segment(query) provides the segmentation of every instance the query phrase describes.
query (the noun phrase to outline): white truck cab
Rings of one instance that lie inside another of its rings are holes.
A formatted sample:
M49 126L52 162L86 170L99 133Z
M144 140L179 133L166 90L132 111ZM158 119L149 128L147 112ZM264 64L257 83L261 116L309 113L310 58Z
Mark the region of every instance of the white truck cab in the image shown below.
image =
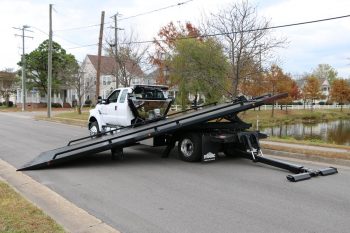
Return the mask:
M98 98L98 102L95 108L90 111L89 122L88 127L91 135L93 135L120 127L130 126L138 120L146 120L166 114L169 109L172 99L167 96L166 91L169 89L165 86L155 85L135 85L137 86L119 88L113 91L106 99Z

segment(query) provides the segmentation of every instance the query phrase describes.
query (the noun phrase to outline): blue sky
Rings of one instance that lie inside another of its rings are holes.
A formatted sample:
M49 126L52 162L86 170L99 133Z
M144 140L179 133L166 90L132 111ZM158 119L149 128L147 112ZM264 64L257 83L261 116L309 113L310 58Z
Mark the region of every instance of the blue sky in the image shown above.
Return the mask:
M20 60L21 48L21 39L13 35L20 32L11 28L23 25L29 25L34 32L27 34L34 37L34 39L26 39L26 53L34 50L43 40L47 39L48 25L48 11L50 3L54 4L53 22L54 40L59 43L70 53L76 56L78 60L82 61L86 54L97 54L97 46L74 48L82 45L95 44L98 40L99 27L91 27L78 30L59 30L98 24L102 9L106 12L105 22L112 22L111 16L117 12L121 13L122 17L126 17L186 1L187 0L151 0L147 1L137 0L84 0L73 0L69 1L61 0L50 1L42 0L0 0L0 21L1 37L0 50L2 54L0 58L0 69L7 68L17 68L16 63ZM301 74L305 72L311 72L319 63L327 63L331 65L338 71L340 76L346 78L350 77L350 22L350 18L303 26L273 30L273 36L288 38L289 44L287 48L277 50L274 55L277 62L285 71L294 74ZM272 25L280 25L350 14L350 0L344 0L276 0L260 1L256 0L250 2L257 4L259 15L271 20ZM203 12L213 13L233 2L228 0L194 0L183 5L127 20L121 21L119 25L127 32L133 29L137 33L140 40L150 40L155 36L161 27L172 21L179 21L183 22L190 21L195 24L199 22ZM104 37L112 37L114 32L108 27L112 24L106 24Z

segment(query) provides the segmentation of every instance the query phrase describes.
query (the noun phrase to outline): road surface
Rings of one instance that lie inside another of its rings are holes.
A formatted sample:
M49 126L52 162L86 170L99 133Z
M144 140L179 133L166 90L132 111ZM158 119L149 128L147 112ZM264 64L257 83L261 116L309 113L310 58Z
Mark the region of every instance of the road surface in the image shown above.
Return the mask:
M327 177L320 177L297 183L288 182L285 177L288 172L242 159L223 158L215 162L206 164L182 162L176 158L176 150L173 151L168 159L161 159L162 148L152 148L140 145L125 150L126 159L122 161L111 161L109 151L77 160L69 164L50 169L31 171L25 173L103 221L124 233L189 232L211 233L218 232L350 232L350 168L342 167L339 174ZM0 158L18 168L38 155L43 151L66 145L69 140L86 135L88 129L49 122L33 120L31 116L20 113L0 113ZM308 166L315 167L314 163Z

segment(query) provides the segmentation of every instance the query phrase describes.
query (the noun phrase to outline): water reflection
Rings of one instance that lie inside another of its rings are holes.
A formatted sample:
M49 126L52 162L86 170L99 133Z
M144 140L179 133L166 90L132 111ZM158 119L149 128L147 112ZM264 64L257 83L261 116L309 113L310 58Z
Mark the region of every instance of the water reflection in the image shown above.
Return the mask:
M266 133L271 136L283 137L287 136L292 137L299 140L306 140L315 139L324 141L329 143L333 143L341 145L350 145L350 120L338 120L336 121L326 122L314 124L301 124L283 125L261 129L262 132Z

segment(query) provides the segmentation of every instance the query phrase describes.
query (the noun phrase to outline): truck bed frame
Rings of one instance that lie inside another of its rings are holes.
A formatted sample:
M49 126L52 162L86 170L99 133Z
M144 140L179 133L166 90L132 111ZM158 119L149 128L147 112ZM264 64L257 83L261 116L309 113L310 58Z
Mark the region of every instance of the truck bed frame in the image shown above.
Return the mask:
M279 94L277 95L266 95L253 98L248 100L243 97L239 97L229 103L221 104L214 104L210 106L195 107L189 110L164 116L150 120L137 122L130 126L116 129L93 136L84 137L70 141L67 146L44 152L18 170L20 171L45 168L63 163L94 153L111 150L113 157L123 158L123 148L134 145L145 139L154 138L154 146L167 146L162 157L167 157L169 153L174 147L177 142L181 143L185 136L194 140L196 147L196 151L200 154L200 158L203 162L214 161L219 152L223 152L227 155L239 156L250 159L255 162L258 162L288 170L297 175L288 175L287 179L294 182L321 175L323 176L337 173L337 169L332 167L316 170L310 169L303 166L264 157L260 148L259 139L267 136L255 131L248 131L251 125L243 122L237 117L237 113L258 107L262 105L287 96L287 94ZM183 156L183 160L190 161L196 161L199 157L198 153L196 157L189 157ZM217 122L218 119L225 119L225 122ZM181 152L180 145L178 150Z

